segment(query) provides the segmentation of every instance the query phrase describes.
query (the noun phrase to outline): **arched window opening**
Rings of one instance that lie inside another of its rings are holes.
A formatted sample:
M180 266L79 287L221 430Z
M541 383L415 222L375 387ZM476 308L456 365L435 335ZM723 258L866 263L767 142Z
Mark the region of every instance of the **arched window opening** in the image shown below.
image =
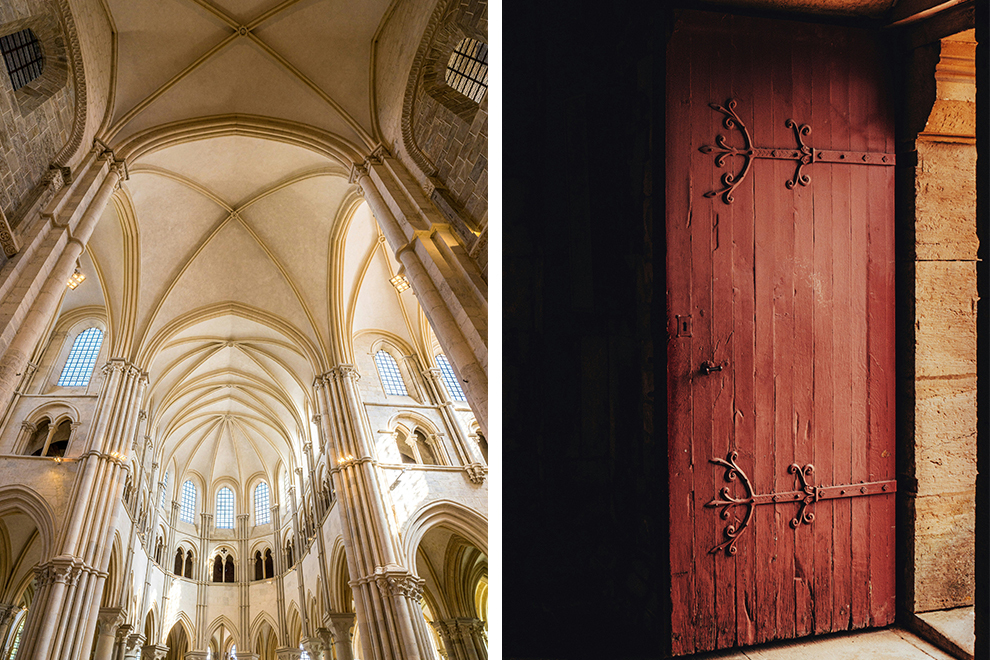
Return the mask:
M264 572L265 578L271 578L274 576L274 572L273 557L270 549L266 549L265 553L264 564Z
M223 560L222 556L218 554L215 558L214 562L213 571L212 581L216 583L219 582L223 582Z
M374 358L385 393L391 395L403 395L408 396L408 393L395 360L390 354L383 350L379 350L375 355Z
M438 354L435 358L440 369L442 378L452 400L462 402L466 401L466 397L447 358L442 354Z
M424 436L419 430L414 433L415 441L420 454L421 462L428 465L437 465L439 462L436 457L431 446Z
M156 563L161 564L164 544L163 540L160 535L157 540L154 554L154 558Z
M234 564L232 556L228 555L225 562L224 571L224 577L223 581L227 583L234 583Z
M218 491L216 501L216 528L221 529L233 529L234 525L234 498L231 489L227 487L223 487Z
M418 464L413 446L416 442L409 443L408 438L402 436L401 432L396 434L396 443L400 454L401 462L405 464Z
M293 546L291 538L286 544L285 554L286 556L286 566L291 568L294 564L293 557Z
M194 518L196 505L197 493L196 487L191 480L187 480L183 485L181 506L180 511L180 521L188 523L194 523Z
M0 38L0 44L7 72L15 92L37 78L42 74L44 67L44 58L41 45L37 37L31 29L24 29Z
M164 477L162 487L161 499L160 504L160 508L165 508L166 500L166 496L169 480L170 475L170 471L166 471Z
M260 551L256 551L255 556L255 571L254 580L262 580L264 577L264 562Z
M92 327L79 334L75 339L57 385L67 387L85 386L89 383L103 339L103 333L100 329Z
M184 577L192 579L193 565L193 554L191 550L189 550L186 555Z
M254 493L255 525L269 524L271 522L270 505L270 494L267 482L260 482L256 487Z
M452 53L445 72L445 78L448 86L479 104L487 93L488 74L488 66L487 62L488 44L472 39L466 38L459 42Z
M183 553L181 549L182 548L178 548L174 560L174 574L178 576L182 576L183 562Z
M16 658L20 645L26 619L26 611L21 616L13 637L13 641L12 642L6 658L8 660Z

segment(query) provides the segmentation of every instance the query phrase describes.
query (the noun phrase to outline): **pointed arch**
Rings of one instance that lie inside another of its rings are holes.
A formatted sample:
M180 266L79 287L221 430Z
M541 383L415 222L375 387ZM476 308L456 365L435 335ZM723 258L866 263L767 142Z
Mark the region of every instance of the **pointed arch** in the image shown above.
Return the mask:
M459 534L484 553L488 554L487 532L488 526L487 518L480 513L460 503L449 500L436 500L418 508L408 519L400 532L404 556L408 566L416 566L416 553L422 539L429 530L441 525Z
M241 647L241 638L239 628L225 615L220 614L210 624L207 629L206 639L211 639L222 624L233 639L235 644Z
M274 618L268 612L262 611L257 614L251 625L250 632L250 638L253 640L257 639L264 630L262 625L267 624L272 634L274 634L278 643L283 646L284 642L279 638L279 628Z
M21 485L0 486L0 517L12 512L25 513L32 521L38 529L41 543L41 555L46 559L52 555L55 538L54 510L44 497L29 487Z

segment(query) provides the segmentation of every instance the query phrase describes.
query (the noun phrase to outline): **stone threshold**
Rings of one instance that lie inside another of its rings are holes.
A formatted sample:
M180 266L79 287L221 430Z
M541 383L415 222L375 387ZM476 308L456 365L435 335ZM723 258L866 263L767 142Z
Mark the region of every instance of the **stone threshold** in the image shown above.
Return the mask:
M925 639L948 651L951 655L959 660L974 660L975 646L975 612L973 606L921 613L912 615L909 626L912 630Z

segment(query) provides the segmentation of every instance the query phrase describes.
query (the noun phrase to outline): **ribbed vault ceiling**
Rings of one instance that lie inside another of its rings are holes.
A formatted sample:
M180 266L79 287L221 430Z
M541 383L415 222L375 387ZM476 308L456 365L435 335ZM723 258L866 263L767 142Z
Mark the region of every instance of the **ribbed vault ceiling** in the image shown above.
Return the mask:
M198 473L209 485L226 476L244 485L258 473L274 482L278 464L300 465L302 444L312 438L313 379L335 364L353 362L351 337L364 330L385 331L420 352L430 345L429 329L411 291L399 296L387 281L399 270L371 216L347 178L351 162L332 153L368 153L372 144L371 43L388 6L388 0L217 1L195 0L107 0L118 37L114 102L105 130L110 146L124 153L137 134L156 136L174 122L229 117L230 130L195 133L156 144L151 137L128 163L129 176L103 216L80 263L90 278L64 298L63 312L91 305L106 306L112 356L128 358L150 374L145 400L154 437L168 465ZM311 149L264 129L289 120L334 142L338 151ZM251 130L238 130L238 119L251 114Z

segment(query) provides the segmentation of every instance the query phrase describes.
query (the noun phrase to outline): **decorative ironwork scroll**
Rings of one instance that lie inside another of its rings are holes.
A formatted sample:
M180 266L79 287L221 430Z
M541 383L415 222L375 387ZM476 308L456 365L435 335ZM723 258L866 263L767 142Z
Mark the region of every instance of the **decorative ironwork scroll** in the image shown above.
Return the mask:
M710 462L725 468L724 480L728 482L740 481L745 494L740 497L734 497L729 486L724 486L720 491L705 507L722 508L717 515L727 521L735 508L743 506L744 512L741 520L735 519L723 529L724 540L710 549L709 554L715 554L724 548L729 556L737 553L736 541L749 525L757 505L796 502L801 504L796 514L790 521L790 527L797 528L801 523L811 525L816 518L811 508L817 502L823 500L892 493L896 491L896 480L857 483L834 486L818 486L813 483L815 469L813 464L800 465L794 463L787 467L788 473L796 476L800 486L799 490L765 494L755 494L749 477L737 464L738 452L732 450L725 459L711 458Z
M804 138L811 134L810 124L800 124L789 118L785 120L785 127L793 129L797 147L787 148L777 148L753 147L751 135L744 123L735 111L737 99L729 99L724 106L716 103L709 104L711 108L724 115L723 125L729 130L737 130L743 138L743 148L730 146L723 134L716 135L715 145L703 145L698 149L704 154L715 154L715 165L721 169L731 155L744 158L742 167L737 174L727 171L721 177L723 188L705 193L705 197L710 198L720 195L727 205L734 201L733 193L746 177L754 159L796 160L797 164L793 177L784 183L789 190L798 185L807 186L811 181L811 176L803 172L804 166L819 162L893 166L896 162L896 155L884 153L829 150L818 150L804 143Z

